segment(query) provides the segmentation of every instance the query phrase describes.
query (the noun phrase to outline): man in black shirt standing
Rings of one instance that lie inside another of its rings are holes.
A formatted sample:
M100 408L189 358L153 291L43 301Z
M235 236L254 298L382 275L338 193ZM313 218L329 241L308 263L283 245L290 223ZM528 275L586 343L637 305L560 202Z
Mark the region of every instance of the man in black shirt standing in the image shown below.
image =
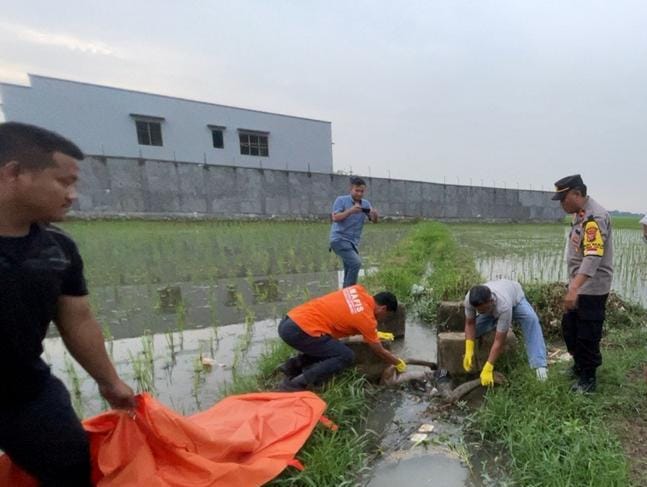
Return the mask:
M71 405L69 393L41 358L43 340L50 322L54 322L69 352L97 382L100 392L113 408L130 409L135 407L133 390L120 379L106 352L102 332L90 308L82 261L73 239L49 223L62 220L76 197L75 187L79 174L78 161L85 157L75 144L55 133L30 125L11 122L0 124L0 447L16 464L35 477L45 486L90 486L90 460L87 436Z

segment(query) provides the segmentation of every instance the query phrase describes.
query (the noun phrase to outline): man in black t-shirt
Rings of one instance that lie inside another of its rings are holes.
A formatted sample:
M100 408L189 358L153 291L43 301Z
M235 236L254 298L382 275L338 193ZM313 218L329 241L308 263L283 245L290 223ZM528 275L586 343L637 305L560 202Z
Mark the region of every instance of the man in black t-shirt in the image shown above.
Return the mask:
M41 358L43 340L50 322L54 322L69 352L97 382L100 392L113 408L131 409L135 406L133 390L119 378L107 354L101 329L90 309L82 259L72 238L49 223L62 220L76 197L75 187L79 171L77 162L85 156L75 144L57 134L31 125L11 122L0 124L0 448L18 465L46 486L90 486L90 457L87 437L71 405L69 393Z

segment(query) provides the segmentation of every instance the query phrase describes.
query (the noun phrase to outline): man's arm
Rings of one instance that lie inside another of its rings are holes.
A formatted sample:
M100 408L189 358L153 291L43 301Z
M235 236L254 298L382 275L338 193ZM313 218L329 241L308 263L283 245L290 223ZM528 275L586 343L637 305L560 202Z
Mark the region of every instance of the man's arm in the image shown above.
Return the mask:
M87 296L64 296L59 297L58 304L58 312L55 322L61 336L68 350L76 360L94 379L98 384L100 392L113 408L124 409L131 409L135 407L134 394L131 388L120 379L107 353L101 329L92 312Z
M472 318L466 317L465 322L465 339L468 340L475 340L476 330L476 322L475 318Z
M332 221L337 222L342 221L352 214L358 213L362 211L361 203L354 203L354 205L350 207L345 210L338 212L332 212Z
M401 360L396 356L384 348L380 342L372 343L367 342L370 349L379 357L384 361L388 363L393 365L397 365Z
M493 365L496 361L503 351L505 344L506 340L507 330L505 331L496 331L495 337L491 348L489 354L488 358L488 362Z
M604 218L596 218L585 223L583 229L583 242L582 246L583 258L579 268L575 276L570 280L568 290L563 303L566 312L575 308L577 303L577 298L579 290L586 281L596 273L604 254L609 233L608 223L608 219Z
M570 280L567 293L564 299L564 309L567 311L574 309L576 306L577 299L579 288L589 279L588 275L582 273L578 273Z

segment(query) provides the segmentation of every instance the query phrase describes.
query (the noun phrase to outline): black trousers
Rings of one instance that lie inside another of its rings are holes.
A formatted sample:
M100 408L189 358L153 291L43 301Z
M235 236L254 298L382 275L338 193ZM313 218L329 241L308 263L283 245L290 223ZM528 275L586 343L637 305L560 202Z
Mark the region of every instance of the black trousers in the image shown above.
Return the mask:
M36 394L22 401L13 401L8 398L0 398L0 448L10 457L13 462L39 480L41 486L50 487L90 487L90 458L88 437L73 409L68 391L59 379L50 376Z
M306 333L292 320L286 316L280 323L278 328L279 336L290 346L301 352L294 360L303 368L303 374L308 384L321 384L337 373L352 365L354 361L354 354L351 349L336 339L327 335L316 337L311 336Z
M608 294L604 295L579 295L576 309L566 312L562 318L562 333L569 353L573 356L576 369L582 379L595 378L597 367L601 366L602 360L600 349L600 343Z

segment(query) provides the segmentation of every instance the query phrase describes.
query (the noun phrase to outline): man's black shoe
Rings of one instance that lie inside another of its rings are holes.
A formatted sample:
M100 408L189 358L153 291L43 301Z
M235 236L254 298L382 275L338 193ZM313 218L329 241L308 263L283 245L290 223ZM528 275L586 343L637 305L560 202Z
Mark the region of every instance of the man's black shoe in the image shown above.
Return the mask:
M595 392L596 386L596 378L581 378L571 386L570 391L574 393L587 394Z
M303 375L298 375L297 377L291 378L286 378L278 385L278 390L282 392L294 392L303 391L308 389L308 384Z
M297 376L302 373L302 369L301 362L298 357L292 357L285 362L276 368L281 372L289 378L293 378Z

